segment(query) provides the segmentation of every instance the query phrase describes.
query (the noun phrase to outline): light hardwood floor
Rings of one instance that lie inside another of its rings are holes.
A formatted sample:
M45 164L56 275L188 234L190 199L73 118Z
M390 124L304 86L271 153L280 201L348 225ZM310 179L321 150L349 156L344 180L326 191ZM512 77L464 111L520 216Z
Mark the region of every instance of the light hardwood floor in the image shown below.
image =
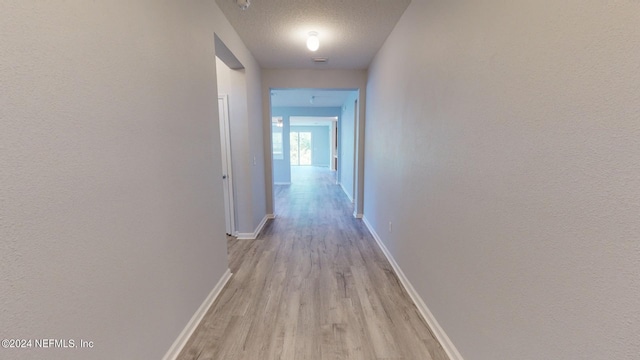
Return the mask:
M253 360L272 359L395 359L446 360L447 356L431 332L363 223L352 216L353 207L327 168L295 167L291 186L276 186L276 219L269 222L257 240L237 240L229 237L230 268L234 274L179 356L180 360L241 359Z

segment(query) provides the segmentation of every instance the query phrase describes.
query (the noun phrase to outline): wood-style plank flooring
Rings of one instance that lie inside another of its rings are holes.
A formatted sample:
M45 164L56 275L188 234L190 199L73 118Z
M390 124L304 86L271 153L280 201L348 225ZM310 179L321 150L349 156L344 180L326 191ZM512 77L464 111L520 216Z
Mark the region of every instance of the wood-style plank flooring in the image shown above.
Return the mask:
M292 174L292 185L276 186L276 219L268 223L257 240L237 240L229 237L230 268L234 274L179 356L180 360L243 359L251 360L274 359L395 359L446 360L447 356L428 328L362 221L354 218L352 205L335 181L334 174L325 168L296 167Z

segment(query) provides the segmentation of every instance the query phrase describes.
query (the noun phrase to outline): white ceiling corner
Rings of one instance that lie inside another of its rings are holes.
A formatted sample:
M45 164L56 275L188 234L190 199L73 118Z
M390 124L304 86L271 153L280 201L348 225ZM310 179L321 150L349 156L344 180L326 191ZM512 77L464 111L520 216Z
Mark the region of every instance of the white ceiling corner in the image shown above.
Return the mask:
M216 0L216 2L260 65L266 68L366 69L409 4L410 0L253 0L249 8L243 11L238 7L235 0ZM307 35L310 31L317 31L320 39L320 49L315 52L309 51L305 46ZM315 57L325 57L329 59L327 64L315 64L311 59Z

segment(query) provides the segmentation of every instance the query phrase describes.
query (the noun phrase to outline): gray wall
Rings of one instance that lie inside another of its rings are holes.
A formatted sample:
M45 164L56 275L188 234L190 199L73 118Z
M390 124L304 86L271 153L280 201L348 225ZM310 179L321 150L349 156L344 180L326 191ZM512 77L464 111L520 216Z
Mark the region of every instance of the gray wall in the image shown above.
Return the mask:
M258 155L258 165L252 173L258 183L263 180L260 69L213 1L152 2L113 1L20 2L4 1L0 4L2 43L0 59L0 267L0 338L81 338L94 341L95 348L87 351L58 349L24 350L0 349L2 359L160 359L228 268L220 171L220 148L217 116L214 33L220 36L246 67L249 118L252 124L252 152ZM264 202L264 181L254 194L254 200Z
M506 359L637 359L640 352L640 255L639 247L640 215L640 65L640 2L636 1L436 1L414 0L370 67L367 100L365 215L443 328L466 359L483 360ZM388 231L388 221L393 221L393 232Z
M342 110L341 122L339 124L339 150L340 156L338 164L339 172L338 180L344 191L352 202L354 199L354 195L355 167L355 162L356 158L355 147L356 123L355 118L355 100L359 98L356 91L344 104Z

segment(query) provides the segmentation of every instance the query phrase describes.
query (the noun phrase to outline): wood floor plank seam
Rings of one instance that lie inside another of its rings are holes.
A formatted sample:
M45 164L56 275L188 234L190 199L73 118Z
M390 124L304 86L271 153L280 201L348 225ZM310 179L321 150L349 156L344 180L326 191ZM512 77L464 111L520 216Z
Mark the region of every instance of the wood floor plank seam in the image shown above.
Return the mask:
M229 266L234 274L207 313L179 355L179 360L301 360L349 360L353 359L370 360L390 359L423 360L446 360L447 356L402 285L398 277L362 221L353 217L353 206L335 180L335 173L326 168L292 167L292 184L274 186L277 218L267 221L257 239L244 241L228 236Z

